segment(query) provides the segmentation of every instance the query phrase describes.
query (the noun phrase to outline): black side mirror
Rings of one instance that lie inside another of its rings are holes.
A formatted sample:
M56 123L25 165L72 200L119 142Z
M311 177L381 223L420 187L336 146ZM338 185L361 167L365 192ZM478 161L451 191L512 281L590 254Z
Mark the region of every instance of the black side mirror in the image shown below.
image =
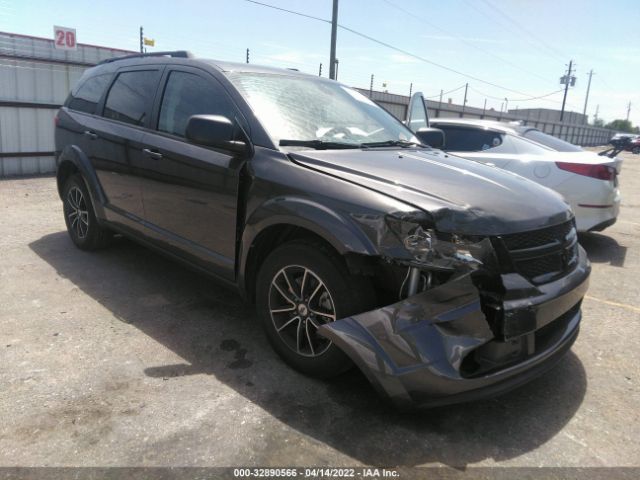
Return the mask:
M425 127L418 129L415 133L416 137L420 140L421 143L428 145L434 148L441 149L445 146L445 135L443 130L435 128L429 128Z
M231 120L223 116L215 115L194 115L189 118L187 125L185 134L186 138L194 143L230 151L236 153L245 153L248 149L248 139L244 140L237 140L238 132L243 138L244 136L241 129L237 128Z

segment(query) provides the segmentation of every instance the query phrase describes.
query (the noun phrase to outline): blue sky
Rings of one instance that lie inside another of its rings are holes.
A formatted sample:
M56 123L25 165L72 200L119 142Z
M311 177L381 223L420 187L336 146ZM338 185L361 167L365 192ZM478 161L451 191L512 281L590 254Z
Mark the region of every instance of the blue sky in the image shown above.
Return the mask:
M509 108L543 107L560 109L561 93L555 94L543 100L521 100L560 90L559 79L571 58L577 65L577 86L569 91L567 110L583 111L589 69L595 70L587 113L592 116L599 104L599 116L607 121L626 116L627 102L632 103L630 120L640 125L640 5L637 0L437 0L340 0L339 23L428 60L500 86L496 87L451 72L342 30L338 31L339 80L351 85L368 88L371 74L375 75L374 88L395 93L408 94L410 83L428 96L438 96L441 90L453 90L469 82L468 104L481 107L486 97L488 107L499 109L505 97L509 99ZM132 49L138 49L138 27L144 24L146 36L156 40L156 50L189 49L197 55L233 61L244 61L246 47L250 49L250 62L295 68L315 74L322 61L324 75L328 73L330 25L267 8L241 0L126 1L30 0L0 0L0 30L52 38L53 24L77 28L78 42ZM260 0L267 3L326 19L331 17L332 0ZM464 88L444 96L461 104Z

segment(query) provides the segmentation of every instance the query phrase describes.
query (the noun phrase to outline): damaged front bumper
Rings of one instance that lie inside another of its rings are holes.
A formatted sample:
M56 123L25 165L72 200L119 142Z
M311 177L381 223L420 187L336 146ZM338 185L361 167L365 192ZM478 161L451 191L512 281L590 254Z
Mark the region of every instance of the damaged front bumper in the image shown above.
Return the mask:
M518 274L503 274L501 278L505 291L501 305L488 307L468 272L444 284L379 309L345 318L322 326L318 332L330 339L345 352L364 373L375 387L400 407L433 406L462 402L499 394L523 384L551 367L571 346L577 337L581 318L580 303L587 289L590 266L583 249L579 247L577 264L573 270L558 280L541 285L534 285ZM490 309L500 309L500 321L494 321Z

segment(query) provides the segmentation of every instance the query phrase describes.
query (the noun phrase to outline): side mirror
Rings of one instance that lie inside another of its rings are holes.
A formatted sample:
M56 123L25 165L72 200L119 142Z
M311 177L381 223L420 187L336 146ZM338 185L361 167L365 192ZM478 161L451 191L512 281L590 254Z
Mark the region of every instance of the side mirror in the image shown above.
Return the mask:
M434 128L429 128L425 127L418 129L415 133L416 137L424 144L428 145L434 148L441 149L445 146L445 135L442 129Z
M213 147L237 153L245 153L248 149L248 140L244 141L235 139L237 133L242 131L240 129L236 129L234 123L229 119L223 116L215 115L194 115L189 118L187 125L185 134L186 138L196 144Z

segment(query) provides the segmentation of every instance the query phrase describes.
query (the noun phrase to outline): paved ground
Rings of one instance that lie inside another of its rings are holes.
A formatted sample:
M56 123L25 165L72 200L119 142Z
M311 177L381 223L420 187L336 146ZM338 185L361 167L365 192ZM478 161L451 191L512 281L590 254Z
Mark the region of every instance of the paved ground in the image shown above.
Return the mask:
M100 253L90 254L74 249L65 231L60 204L52 178L0 181L0 465L97 465L101 466L166 465L346 465L373 464L381 466L447 465L592 466L640 466L639 324L640 316L640 156L627 155L622 180L624 200L620 221L606 232L581 238L593 262L592 286L584 305L583 331L572 351L551 373L518 390L495 400L402 415L382 405L364 379L356 373L332 382L312 381L282 365L265 341L252 312L240 299L204 278L125 240Z

